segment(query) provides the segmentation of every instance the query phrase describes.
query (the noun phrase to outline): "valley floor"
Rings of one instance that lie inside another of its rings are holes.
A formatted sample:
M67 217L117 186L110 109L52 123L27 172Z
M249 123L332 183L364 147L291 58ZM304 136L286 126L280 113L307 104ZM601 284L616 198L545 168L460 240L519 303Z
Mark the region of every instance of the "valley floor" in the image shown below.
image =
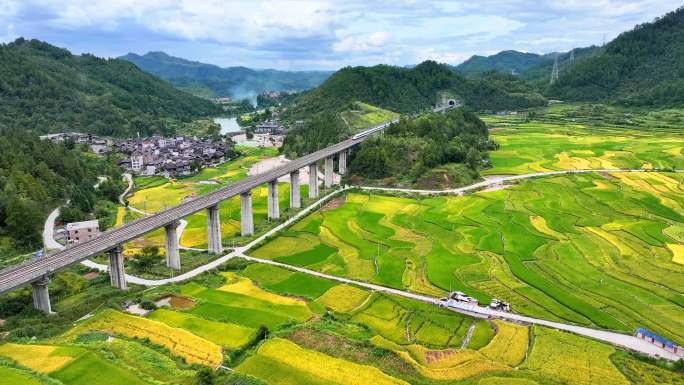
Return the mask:
M371 190L346 191L320 210L303 211L277 236L258 243L250 256L275 263L249 263L236 257L213 261L211 271L150 289L134 285L129 293L109 289L106 274L95 274L82 268L61 273L54 278L56 316L49 319L31 312L7 317L4 327L11 342L0 346L0 384L9 383L81 385L107 379L107 384L193 384L206 368L229 367L235 374L220 369L213 374L215 384L515 384L639 384L684 383L684 378L661 363L647 360L594 340L541 326L478 318L442 309L371 286L376 284L434 298L459 289L486 303L493 297L510 301L514 312L563 323L630 333L640 325L683 344L684 290L684 175L671 172L627 172L605 171L554 175L515 181L493 180L498 189L446 196ZM683 139L676 130L654 133L610 128L611 134L576 122L519 121L512 117L489 117L493 137L502 147L491 154L493 175L589 168L682 168ZM154 211L164 207L151 198L170 204L192 193L212 189L188 179L172 183L151 180L130 199L135 206ZM203 218L188 218L190 232L183 245L202 247ZM250 167L244 163L235 169L207 170L198 180L236 177ZM30 301L27 289L0 303L3 314L16 314L13 305ZM153 311L143 316L124 313L121 305L127 301L142 303ZM278 262L328 274L317 276L280 267ZM236 221L237 213L228 202L221 212L228 221ZM345 278L368 283L362 286L339 282ZM265 235L275 223L261 229ZM607 139L616 143L603 149ZM124 211L120 220L133 217Z

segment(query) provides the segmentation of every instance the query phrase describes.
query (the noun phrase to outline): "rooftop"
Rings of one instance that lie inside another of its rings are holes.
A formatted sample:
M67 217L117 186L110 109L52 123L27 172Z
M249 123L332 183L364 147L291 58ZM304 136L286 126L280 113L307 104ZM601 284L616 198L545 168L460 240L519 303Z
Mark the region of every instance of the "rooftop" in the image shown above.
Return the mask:
M98 228L99 226L99 221L97 220L92 220L90 221L74 222L66 224L66 229L67 231L83 229L90 228Z

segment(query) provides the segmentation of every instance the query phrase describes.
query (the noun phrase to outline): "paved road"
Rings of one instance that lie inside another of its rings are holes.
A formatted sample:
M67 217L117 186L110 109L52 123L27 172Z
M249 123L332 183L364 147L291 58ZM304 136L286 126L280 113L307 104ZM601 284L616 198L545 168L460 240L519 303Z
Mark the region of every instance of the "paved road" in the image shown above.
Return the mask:
M44 250L51 250L62 249L65 247L56 241L55 242L54 236L54 232L55 222L58 217L60 213L60 209L56 207L49 215L44 224L43 235L42 233L43 238Z
M679 357L654 345L630 335L571 325L504 312L492 310L486 307L474 306L464 306L460 308L449 308L450 310L472 316L483 318L491 317L530 324L535 324L566 331L605 342L648 355L661 357L676 361ZM339 282L354 285L376 291L395 295L436 305L440 304L440 299L424 295L340 277L319 272L270 260L251 257L240 251L235 251L235 256L254 262L268 264L291 270Z
M125 198L129 193L132 189L134 185L134 182L131 174L127 173L123 173L122 175L125 180L126 180L128 185L126 189L119 197L119 201L122 206L126 206L125 199Z
M437 190L421 189L396 188L388 187L377 187L363 186L362 189L372 191L403 192L410 193L431 195L440 194L459 194L470 191L476 190L501 184L508 182L532 178L556 175L561 175L582 173L603 172L609 173L612 172L662 172L642 169L579 169L575 170L547 171L527 174L504 176L497 176L489 178L483 181L466 186L452 189ZM684 170L673 170L677 173L683 173Z

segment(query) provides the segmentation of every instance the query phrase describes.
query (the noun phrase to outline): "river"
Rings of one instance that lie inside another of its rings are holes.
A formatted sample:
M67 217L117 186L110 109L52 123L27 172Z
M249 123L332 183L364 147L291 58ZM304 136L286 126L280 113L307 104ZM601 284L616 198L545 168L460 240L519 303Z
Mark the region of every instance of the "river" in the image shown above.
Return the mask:
M237 122L237 117L221 117L216 119L215 117L214 122L220 125L221 127L220 133L224 135L230 133L241 132L241 129Z

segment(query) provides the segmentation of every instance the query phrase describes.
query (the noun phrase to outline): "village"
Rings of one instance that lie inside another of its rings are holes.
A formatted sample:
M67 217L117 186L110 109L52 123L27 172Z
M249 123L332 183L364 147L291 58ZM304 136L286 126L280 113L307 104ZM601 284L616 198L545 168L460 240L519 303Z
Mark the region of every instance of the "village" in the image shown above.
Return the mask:
M99 155L104 155L112 151L123 156L118 164L126 172L145 176L160 175L168 178L172 177L189 175L204 167L212 167L235 158L239 155L234 149L234 142L230 139L199 139L195 137L184 136L164 137L155 134L151 137L116 140L107 138L102 138L91 134L73 133L46 134L40 138L60 142L70 140L77 144L89 146L91 151Z

